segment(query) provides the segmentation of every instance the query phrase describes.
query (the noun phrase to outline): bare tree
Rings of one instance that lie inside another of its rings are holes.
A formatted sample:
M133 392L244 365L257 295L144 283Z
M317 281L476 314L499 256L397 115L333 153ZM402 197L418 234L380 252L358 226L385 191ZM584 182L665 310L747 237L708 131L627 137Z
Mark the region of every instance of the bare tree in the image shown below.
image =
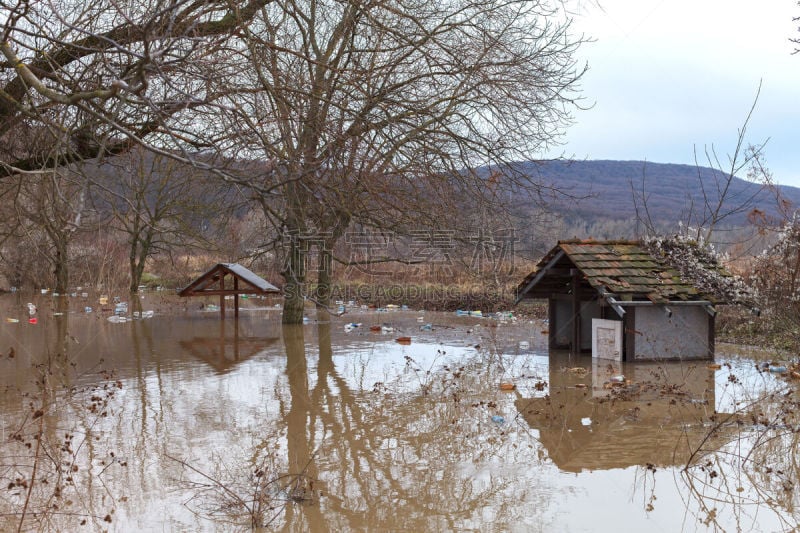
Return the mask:
M36 286L46 286L53 282L54 292L66 293L70 280L71 245L79 234L96 226L98 218L90 200L89 181L80 168L70 165L56 169L25 173L13 179L7 179L0 184L0 197L11 206L3 220L4 232L8 237L7 245L3 250L2 257L7 272L20 271L10 276L13 282L25 281ZM24 266L19 264L20 260L46 265L52 269L50 274L32 265ZM27 270L27 280L22 279L22 269ZM20 258L21 254L28 258Z
M256 12L271 0L188 2L184 0L155 0L147 3L121 4L107 0L7 0L0 2L3 23L0 31L0 140L0 177L45 168L54 168L73 162L126 151L136 144L148 144L151 148L160 149L203 145L202 128L193 128L188 112L207 114L218 94L208 90L208 79L223 76L227 74L216 56L230 44L239 28L251 21ZM44 131L61 148L55 152L27 142L29 135L40 136ZM178 158L178 151L164 152ZM215 90L225 90L220 83Z
M443 3L414 0L334 1L326 4L280 0L263 7L256 22L246 29L247 46L231 62L242 66L232 82L238 86L227 101L213 143L269 162L271 171L245 177L240 181L254 191L273 227L281 230L286 248L284 322L295 323L302 319L307 253L310 247L329 247L353 223L395 230L425 223L428 227L449 221L473 199L491 197L485 174L470 169L530 159L552 143L568 122L582 70L575 67L573 55L583 38L570 35L570 22L555 2L457 0ZM535 187L504 165L505 179L528 188Z
M101 192L101 206L111 212L113 228L125 235L129 254L129 288L132 293L137 293L148 260L156 255L170 252L177 247L188 248L202 246L206 251L217 247L212 238L218 225L227 223L230 214L242 200L233 189L187 165L137 148L124 155L107 161L104 165L93 168L94 180Z
M761 85L742 125L737 132L737 141L732 152L722 159L714 146L705 147L703 153L704 165L695 149L695 165L697 174L696 189L700 192L699 199L694 191L687 192L685 211L677 222L680 226L678 231L703 246L711 244L723 226L738 223L743 226L761 199L765 199L768 191L775 191L771 175L764 165L764 151L766 142L755 145L747 143L747 129L758 101ZM632 195L638 222L644 225L644 234L655 237L662 229L651 217L648 207L648 193L646 185L646 169L644 167L641 182L638 186L631 182ZM748 180L743 186L737 184L742 175Z

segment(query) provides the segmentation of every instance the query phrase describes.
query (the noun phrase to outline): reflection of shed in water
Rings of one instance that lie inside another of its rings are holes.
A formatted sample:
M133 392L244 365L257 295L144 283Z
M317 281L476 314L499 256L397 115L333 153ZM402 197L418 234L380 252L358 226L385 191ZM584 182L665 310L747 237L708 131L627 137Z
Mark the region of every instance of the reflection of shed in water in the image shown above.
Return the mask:
M714 372L702 364L677 363L630 363L623 365L595 359L581 358L584 366L569 366L569 360L551 354L549 396L534 398L518 398L516 408L530 426L539 431L539 439L556 465L564 471L599 470L650 464L660 466L685 464L708 433L707 423L714 412L715 398ZM621 385L611 382L624 371L625 380Z
M180 346L194 357L203 361L220 373L225 373L231 370L238 364L264 351L280 338L250 337L239 336L238 331L226 337L224 328L220 328L220 336L198 337L179 341Z
M677 270L646 250L639 241L561 241L549 251L519 286L517 302L525 298L547 299L549 303L549 346L554 349L569 349L574 353L591 350L595 356L621 360L657 360L714 357L714 304L724 303L681 278ZM695 269L717 276L729 276L718 264L697 264Z

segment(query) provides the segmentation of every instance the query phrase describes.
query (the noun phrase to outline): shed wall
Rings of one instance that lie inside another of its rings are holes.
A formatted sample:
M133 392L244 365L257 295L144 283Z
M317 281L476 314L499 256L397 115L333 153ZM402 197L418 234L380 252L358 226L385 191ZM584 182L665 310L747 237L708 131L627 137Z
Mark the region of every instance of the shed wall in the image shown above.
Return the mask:
M572 340L572 302L571 297L564 295L556 295L550 299L550 312L551 348L565 349L570 347ZM587 300L580 303L581 342L580 351L590 351L592 346L592 333L591 324L593 318L601 318L601 308L598 300Z
M713 349L709 345L710 333L709 329L713 327L713 322L704 308L700 306L671 306L672 316L668 317L662 305L637 307L635 315L635 360L652 359L693 359L708 358L713 355Z

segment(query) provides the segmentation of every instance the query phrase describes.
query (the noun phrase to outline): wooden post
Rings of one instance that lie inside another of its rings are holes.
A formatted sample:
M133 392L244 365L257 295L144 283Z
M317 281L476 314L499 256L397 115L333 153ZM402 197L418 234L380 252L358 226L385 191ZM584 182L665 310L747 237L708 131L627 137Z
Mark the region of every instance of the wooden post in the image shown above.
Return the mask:
M238 283L238 277L234 276L234 299L235 319L238 320L239 316L239 306Z
M221 318L224 319L225 315L225 296L224 292L225 288L224 277L225 279L225 273L221 273L220 282L220 306Z
M573 320L572 343L572 352L576 355L580 354L581 341L580 334L580 280L579 276L580 272L577 268L573 268L570 273L572 277L572 316Z

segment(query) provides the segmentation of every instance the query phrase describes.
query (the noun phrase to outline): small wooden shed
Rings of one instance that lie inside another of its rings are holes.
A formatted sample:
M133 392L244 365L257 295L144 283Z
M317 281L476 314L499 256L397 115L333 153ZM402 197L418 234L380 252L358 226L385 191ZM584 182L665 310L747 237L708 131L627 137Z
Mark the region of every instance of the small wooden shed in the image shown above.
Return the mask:
M714 357L715 304L725 303L712 295L702 292L692 283L683 279L678 271L660 258L653 255L638 241L611 241L574 240L560 242L549 251L517 288L517 303L526 298L548 299L549 345L551 349L568 349L574 353L591 351L593 356L618 360L701 359ZM717 264L696 267L711 269L720 274L729 276Z
M239 316L239 294L276 294L282 291L248 269L236 263L219 263L178 292L182 297L219 295L221 316L225 316L225 296L232 295L234 300L235 317ZM226 283L226 278L232 278L230 282Z

